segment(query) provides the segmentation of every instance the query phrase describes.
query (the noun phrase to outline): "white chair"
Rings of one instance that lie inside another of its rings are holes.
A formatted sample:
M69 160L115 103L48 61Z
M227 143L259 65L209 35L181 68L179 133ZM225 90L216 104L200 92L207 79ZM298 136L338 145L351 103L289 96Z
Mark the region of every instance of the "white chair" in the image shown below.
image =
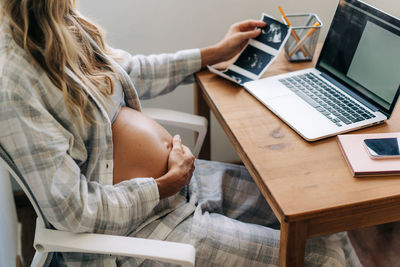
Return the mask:
M0 156L4 165L23 190L33 206L37 215L34 245L36 252L31 267L42 266L50 260L51 252L79 252L132 257L148 259L185 266L194 266L195 260L195 250L192 245L172 242L101 234L87 233L75 233L49 229L50 225L46 220L29 188L28 188L24 179L5 150L0 145ZM199 153L207 130L207 120L202 117L190 114L168 110L158 109L144 109L145 113L163 125L176 126L182 128L190 129L198 133L193 152L196 157ZM11 190L11 186L7 187ZM13 208L15 212L15 206Z
M19 247L20 243L19 232L19 227L15 205L13 196L12 191L12 185L11 185L8 172L0 165L0 266L17 266L17 258L20 254Z

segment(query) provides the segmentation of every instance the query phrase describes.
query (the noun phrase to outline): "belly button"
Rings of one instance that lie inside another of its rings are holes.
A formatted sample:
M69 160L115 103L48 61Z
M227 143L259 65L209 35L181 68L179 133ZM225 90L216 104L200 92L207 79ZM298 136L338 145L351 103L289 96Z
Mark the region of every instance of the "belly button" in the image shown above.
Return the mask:
M171 150L172 146L171 142L167 142L165 141L164 143L165 147L169 150Z

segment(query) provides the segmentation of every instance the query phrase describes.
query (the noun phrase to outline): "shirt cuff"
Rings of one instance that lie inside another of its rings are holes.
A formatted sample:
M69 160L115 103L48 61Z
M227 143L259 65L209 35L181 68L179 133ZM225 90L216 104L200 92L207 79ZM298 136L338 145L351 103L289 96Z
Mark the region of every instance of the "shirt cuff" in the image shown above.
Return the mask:
M188 70L190 73L194 73L200 70L201 68L201 56L200 49L196 49L198 48L194 49L190 49L184 50L178 52L180 58L180 56L181 56L187 60L187 64Z
M195 81L194 76L193 74L201 70L201 56L200 49L189 49L185 50L182 50L178 52L177 51L177 56L186 60L186 66L185 71L187 71L188 75L183 81L182 83L185 84L193 83Z

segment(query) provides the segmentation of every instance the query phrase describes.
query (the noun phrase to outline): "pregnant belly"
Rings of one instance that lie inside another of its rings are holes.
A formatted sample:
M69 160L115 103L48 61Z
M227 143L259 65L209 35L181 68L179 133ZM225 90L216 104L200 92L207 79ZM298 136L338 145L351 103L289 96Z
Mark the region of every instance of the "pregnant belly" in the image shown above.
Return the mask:
M113 155L114 159L113 180L114 184L133 178L142 177L150 177L157 178L163 175L167 172L167 164L169 155L172 145L172 137L162 126L144 114L128 107L123 107L119 112L115 120L112 125L113 143Z

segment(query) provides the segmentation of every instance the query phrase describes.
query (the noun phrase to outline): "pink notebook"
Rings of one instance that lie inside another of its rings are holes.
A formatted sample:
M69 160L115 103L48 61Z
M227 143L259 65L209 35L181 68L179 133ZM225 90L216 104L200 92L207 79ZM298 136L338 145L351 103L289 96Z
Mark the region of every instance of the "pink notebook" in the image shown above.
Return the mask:
M337 139L338 143L349 166L351 171L355 177L371 176L392 175L400 175L400 159L371 159L367 152L366 148L364 147L363 140L369 138L377 138L400 137L400 133L381 133L379 134L354 134L338 135Z

